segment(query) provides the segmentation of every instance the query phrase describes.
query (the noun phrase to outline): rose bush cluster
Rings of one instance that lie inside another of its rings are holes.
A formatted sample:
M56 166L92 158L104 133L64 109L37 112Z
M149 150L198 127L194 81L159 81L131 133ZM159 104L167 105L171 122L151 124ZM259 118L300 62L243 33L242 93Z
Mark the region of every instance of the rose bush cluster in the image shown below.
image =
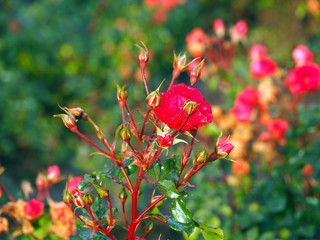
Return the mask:
M73 177L67 182L64 194L64 201L72 210L77 218L80 225L90 229L90 238L96 236L103 235L113 240L123 238L113 231L121 216L114 211L114 201L109 190L109 185L113 182L121 185L122 189L118 196L122 208L121 211L127 232L124 237L128 240L145 239L151 233L153 226L153 220L168 224L171 228L190 234L197 228L205 238L213 234L219 239L223 239L222 229L215 229L194 220L191 213L185 205L186 198L182 189L189 185L188 180L206 165L219 159L226 159L234 147L227 139L219 139L210 149L209 155L205 149L195 154L193 150L197 132L203 126L210 124L214 119L211 106L206 102L198 89L192 87L201 75L201 71L204 61L202 60L189 71L191 87L183 83L175 84L176 80L182 72L186 71L198 59L188 62L185 54L179 55L174 54L172 78L166 91L160 91L161 86L150 92L145 72L149 56L149 50L142 42L138 58L146 94L146 112L142 112L143 120L138 120L132 115L127 103L129 95L124 86L119 86L116 82L117 90L117 99L122 115L122 123L118 128L113 143L109 142L101 130L88 114L80 108L71 108L63 107L65 114L54 115L60 117L67 128L85 140L100 152L107 160L113 162L110 166L81 177ZM80 120L89 122L97 132L98 140L104 145L103 149L80 132L77 125ZM149 184L154 185L155 191L150 196L150 201L138 212L138 206L142 184ZM171 201L171 216L163 215L159 209L165 199ZM176 145L180 145L181 153L167 158L161 153L171 150ZM141 222L146 222L143 238L136 236L141 234L140 226ZM126 206L128 198L131 198L131 208ZM127 210L131 211L131 219L128 219ZM117 144L119 136L121 143Z
M15 200L3 184L0 181L0 189L4 191L7 195L9 202L0 206L1 212L0 222L1 220L0 234L3 233L13 238L22 238L28 236L33 238L42 239L46 237L53 237L67 240L76 233L75 218L70 208L63 202L56 202L52 200L49 193L49 189L60 180L60 168L56 165L49 167L46 173L39 173L36 180L37 194L36 198L28 199L32 189L30 185L24 185L23 191L26 195L26 201L22 199ZM46 198L49 211L46 213L45 206L45 200Z

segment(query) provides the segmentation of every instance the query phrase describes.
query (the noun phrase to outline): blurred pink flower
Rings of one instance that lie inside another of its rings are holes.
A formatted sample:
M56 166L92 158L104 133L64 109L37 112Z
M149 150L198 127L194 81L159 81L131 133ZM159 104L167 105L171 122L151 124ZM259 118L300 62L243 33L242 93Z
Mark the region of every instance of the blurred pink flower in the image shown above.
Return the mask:
M250 70L251 74L255 79L259 79L259 80L267 77L270 76L274 75L277 69L277 65L270 57L266 56L262 57L258 58L260 59L253 60L250 64Z
M191 33L186 36L187 49L188 51L194 58L202 56L207 44L207 36L205 32L200 28L194 28Z
M49 182L53 183L57 183L59 181L60 177L60 168L56 165L52 165L54 166L49 167L47 171L47 178Z
M309 92L316 92L320 84L320 69L318 65L314 63L307 63L303 65L295 67L295 68L290 70L288 74L287 78L285 82L285 86L289 89L292 94L298 96L304 93Z
M44 208L44 203L35 199L31 199L28 203L26 203L24 207L24 211L26 216L29 220L34 220L38 218L38 217L42 215Z
M232 40L236 41L236 42L242 39L247 34L248 28L247 23L243 20L239 20L234 26L231 31L231 36Z
M266 55L267 51L267 48L263 45L259 44L255 44L257 45L254 45L250 48L249 53L249 55L248 53L250 59L253 60L257 60Z
M313 53L304 45L299 45L293 50L292 55L293 58L297 65L303 65L309 62L312 62L313 58Z

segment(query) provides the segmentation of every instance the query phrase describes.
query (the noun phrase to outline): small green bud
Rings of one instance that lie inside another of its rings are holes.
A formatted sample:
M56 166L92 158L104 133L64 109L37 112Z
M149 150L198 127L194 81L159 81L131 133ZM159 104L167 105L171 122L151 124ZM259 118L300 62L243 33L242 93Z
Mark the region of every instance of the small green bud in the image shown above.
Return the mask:
M88 194L87 193L84 197L84 202L86 207L91 207L91 206L93 203L94 199L92 195Z
M63 196L63 201L68 205L72 204L73 203L72 196L69 194L68 189L68 183L66 183L66 184Z
M206 150L204 150L200 151L200 152L196 154L195 159L195 163L198 164L204 163L207 159L207 155L208 155Z
M122 204L126 204L125 203L127 199L127 195L128 196L125 189L123 188L119 195L119 198Z
M96 185L94 185L95 188L100 198L104 199L108 199L109 197L109 190L105 189L102 188Z
M128 123L124 128L122 128L120 132L120 136L123 141L129 141L131 139L131 135L130 126Z
M153 227L154 223L153 225L153 220L151 219L145 229L145 234L147 235L152 231Z
M70 116L66 114L61 114L57 115L53 115L53 117L60 117L62 120L64 125L72 131L75 132L77 131L76 121Z
M190 115L194 112L196 108L199 104L195 102L191 101L187 101L184 105L183 107L183 111L188 115Z
M174 52L174 58L173 67L174 69L178 69L181 72L185 71L188 67L189 64L187 64L187 57L185 53L182 55L178 55L178 58Z

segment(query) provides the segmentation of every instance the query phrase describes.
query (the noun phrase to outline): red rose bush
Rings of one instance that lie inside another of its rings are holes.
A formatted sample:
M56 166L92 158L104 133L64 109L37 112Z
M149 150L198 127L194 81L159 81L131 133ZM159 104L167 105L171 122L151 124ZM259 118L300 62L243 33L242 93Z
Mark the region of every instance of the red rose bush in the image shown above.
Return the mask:
M113 240L122 238L113 229L120 224L119 220L121 216L115 212L113 206L121 206L121 213L127 240L146 239L152 230L154 220L167 224L175 230L183 231L189 235L197 228L206 236L213 234L219 239L223 239L222 229L214 229L193 219L193 215L187 208L185 204L186 196L183 192L188 184L189 179L209 163L215 161L219 158L225 159L234 147L229 141L212 146L209 150L203 150L197 153L194 149L196 137L199 128L213 122L213 116L211 106L207 103L198 89L192 87L200 76L204 61L198 59L188 62L185 54L179 55L174 54L172 78L167 90L160 91L161 86L154 91L150 91L145 73L145 69L149 58L149 51L143 43L138 57L146 95L146 110L141 111L143 119L138 119L133 116L127 102L129 96L124 86L119 86L116 82L117 90L117 99L122 115L122 121L116 132L113 142L107 139L95 122L80 108L70 108L64 107L65 114L54 115L61 118L65 126L90 144L112 164L105 169L96 171L83 177L73 177L67 182L64 194L64 201L74 213L81 225L90 229L90 237L97 235L103 235ZM80 120L89 122L97 132L97 136L103 148L80 132L77 125ZM120 203L114 204L115 199L110 196L114 193L108 191L110 181L120 185L122 189L118 196ZM188 67L190 74L190 87L184 83L174 84L181 72L187 71ZM171 215L161 213L160 207L165 200L171 201ZM141 184L151 184L155 190L152 194L140 193ZM140 198L142 194L144 200L148 199L145 207L140 205ZM166 157L174 149L179 149L180 153ZM146 227L143 235L141 227L143 221ZM109 179L109 183L105 184L103 180ZM128 202L132 206L127 206ZM131 201L127 202L130 197Z

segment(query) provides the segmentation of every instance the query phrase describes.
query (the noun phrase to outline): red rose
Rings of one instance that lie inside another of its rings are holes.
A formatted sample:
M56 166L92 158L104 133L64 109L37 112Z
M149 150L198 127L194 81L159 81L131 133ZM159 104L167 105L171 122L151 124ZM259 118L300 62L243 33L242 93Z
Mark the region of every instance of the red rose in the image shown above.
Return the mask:
M35 199L31 199L24 207L24 210L25 214L28 219L33 220L37 219L40 215L42 215L44 208L44 203Z
M77 191L78 193L78 187L79 183L83 181L83 178L81 177L75 177L71 178L68 182L68 190L69 194L74 195Z
M154 109L155 113L159 119L173 129L185 131L189 131L191 129L196 129L209 123L212 122L213 118L211 107L203 98L199 90L191 87L186 86L185 84L181 83L170 88L167 93L160 93L161 99L159 106ZM192 101L199 104L195 109L181 129L180 128L183 123L186 119L187 115L182 108L187 100Z
M313 167L310 165L305 165L302 171L305 176L310 176L311 175L313 171Z
M273 140L277 141L281 144L285 144L285 137L288 127L288 121L287 121L283 119L276 119L274 120L270 120L267 125L270 136Z

